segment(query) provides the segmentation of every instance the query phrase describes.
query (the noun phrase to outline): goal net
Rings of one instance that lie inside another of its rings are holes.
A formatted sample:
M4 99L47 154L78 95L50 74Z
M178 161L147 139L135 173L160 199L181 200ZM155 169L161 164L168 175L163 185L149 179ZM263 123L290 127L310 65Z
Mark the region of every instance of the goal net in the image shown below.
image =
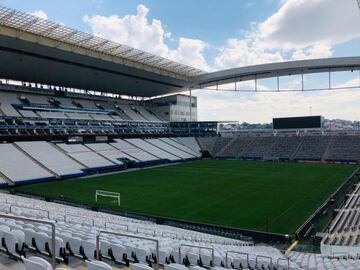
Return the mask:
M95 197L95 201L98 202L98 198L99 196L102 197L106 197L115 198L117 201L118 206L120 206L120 193L107 191L100 190L96 190Z

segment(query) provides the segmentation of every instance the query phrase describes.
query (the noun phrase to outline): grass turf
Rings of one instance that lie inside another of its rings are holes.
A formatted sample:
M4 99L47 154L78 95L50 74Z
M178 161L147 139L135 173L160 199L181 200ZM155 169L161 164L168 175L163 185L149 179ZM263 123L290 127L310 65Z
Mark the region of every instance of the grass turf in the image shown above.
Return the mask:
M94 194L97 189L117 192L121 192L121 207L117 206L111 198L102 198L98 205L113 209L188 220L271 232L292 234L355 169L356 165L281 163L242 161L203 160L174 165L94 177L36 184L16 188L20 191L55 198L63 197L75 201L95 205Z

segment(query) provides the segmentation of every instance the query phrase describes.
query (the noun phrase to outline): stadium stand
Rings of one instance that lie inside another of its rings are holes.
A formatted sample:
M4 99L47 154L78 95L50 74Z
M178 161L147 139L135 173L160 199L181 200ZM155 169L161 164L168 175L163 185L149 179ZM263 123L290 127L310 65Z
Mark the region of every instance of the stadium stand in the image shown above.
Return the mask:
M194 150L191 148L189 148L193 146L191 145L188 146L188 147L181 143L180 143L176 140L172 138L160 138L160 140L174 147L175 148L180 150L191 155L193 157L201 157L201 154L198 149ZM196 145L198 144L195 141ZM194 139L193 137L192 139Z
M149 163L160 160L159 159L159 158L154 156L147 152L146 152L139 148L123 140L119 139L115 139L115 143L110 143L110 145L111 145L118 149L128 156L131 160L136 161L148 163L146 162L150 162Z
M10 143L4 143L0 144L0 150L2 154L0 156L0 184L18 184L25 181L41 181L50 180L56 178L66 178L84 175L88 172L97 171L104 171L118 169L123 169L129 166L143 166L178 161L191 160L200 158L200 155L192 151L191 149L171 138L161 137L157 139L117 139L108 143L89 143L85 144L60 142L56 143L41 141L29 141ZM197 142L192 138L191 143Z
M57 150L52 143L41 141L33 141L31 142L17 142L14 144L20 148L23 152L34 160L39 164L45 167L52 172L57 176L68 177L73 177L85 174L83 171L84 167L63 153Z
M29 135L34 136L68 134L72 135L77 134L111 134L115 135L124 134L144 134L169 133L169 123L161 120L152 112L144 107L132 104L131 101L121 100L121 104L116 100L104 97L94 97L77 94L72 97L59 97L50 91L39 94L29 93L27 88L13 85L10 89L2 90L0 85L0 119L5 120L0 123L0 136Z
M343 207L337 211L338 213L331 223L329 228L326 234L321 243L321 251L323 255L330 256L343 256L347 257L356 256L360 251L359 247L360 245L360 238L359 234L360 222L360 214L358 210L360 203L360 185L359 183L355 185L355 187L353 191L348 197Z
M67 144L61 143L63 144L58 144L56 145L65 151L67 155L74 159L85 167L89 169L104 168L109 168L118 167L115 165L122 165L123 163L118 160L116 163L107 159L93 151L84 145L78 144Z
M301 269L308 270L316 269L317 270L325 270L329 269L336 270L344 270L342 269L350 270L354 270L359 269L360 261L359 259L355 259L347 258L349 259L339 258L331 258L325 257L320 254L307 253L301 252L290 252L288 255L291 261L297 264Z
M2 175L8 179L12 183L17 183L25 181L34 180L38 180L51 179L55 177L55 175L44 168L40 165L35 162L25 154L13 144L2 143L4 144L0 144L0 153L1 151L0 160L0 170Z
M182 159L181 158L168 152L163 150L144 140L136 138L132 139L125 139L128 143L132 144L146 152L151 154L159 158L164 160L175 161L179 161Z
M298 160L317 161L333 161L356 162L360 161L360 150L359 146L360 136L356 135L294 135L290 136L284 136L280 135L274 136L246 136L224 137L199 137L198 141L202 151L208 151L213 157L226 158L272 159Z
M194 137L178 137L176 138L171 138L174 140L181 143L183 145L195 152L199 156L201 156L201 149L198 143Z
M235 268L268 269L299 269L295 263L286 261L288 257L275 248L261 245L258 246L248 242L226 238L178 228L155 224L147 221L142 221L84 209L52 203L6 194L2 194L0 201L2 205L1 212L6 213L11 209L11 214L56 221L56 256L66 262L67 257L76 256L85 260L95 260L96 243L95 239L101 230L121 232L129 236L112 236L104 234L100 236L100 249L102 257L110 262L123 262L127 261L152 265L157 259L161 265L166 265L165 268L184 264L188 266L203 266L208 267L212 264L218 267L230 266ZM5 231L17 238L16 245L8 243L5 235L5 242L10 254L16 255L31 254L39 252L50 257L49 249L51 238L51 230L49 225L37 224L30 222L16 221L9 218L0 218L0 232ZM157 239L160 243L159 258L155 257L154 243L148 240L129 238L133 235L137 236L150 237ZM201 246L206 246L214 250L214 262L210 251L199 248ZM181 257L179 257L179 250L181 246ZM291 268L286 268L288 263ZM21 245L21 253L18 246Z
M185 160L188 159L194 159L195 157L196 156L192 155L185 151L179 149L165 142L160 139L146 139L146 141L155 146L167 152L177 156L178 157Z

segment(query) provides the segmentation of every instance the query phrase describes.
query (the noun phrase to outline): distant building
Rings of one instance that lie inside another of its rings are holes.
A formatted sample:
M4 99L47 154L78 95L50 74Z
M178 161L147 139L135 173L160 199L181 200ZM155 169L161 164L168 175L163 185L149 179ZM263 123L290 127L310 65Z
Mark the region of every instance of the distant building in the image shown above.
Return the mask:
M197 98L193 95L191 99L192 100L191 105L191 119L190 116L190 98L188 95L178 94L177 95L173 95L149 100L147 106L150 106L154 112L166 121L173 122L182 122L197 121Z

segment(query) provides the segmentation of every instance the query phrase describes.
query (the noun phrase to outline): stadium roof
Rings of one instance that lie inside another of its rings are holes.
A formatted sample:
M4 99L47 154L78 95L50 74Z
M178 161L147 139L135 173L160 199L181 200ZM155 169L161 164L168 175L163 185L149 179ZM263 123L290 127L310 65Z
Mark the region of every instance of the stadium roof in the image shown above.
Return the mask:
M5 7L0 5L0 60L0 78L51 85L114 93L124 95L150 97L180 92L187 88L194 77L205 73L204 71L149 53L82 32L61 24L48 21L20 11Z
M41 19L26 13L5 7L0 5L0 78L68 87L133 96L150 97L182 92L189 88L196 89L207 88L235 82L291 75L335 71L359 70L360 66L360 57L333 58L284 62L243 67L207 73L201 70L166 59L155 55L82 32L60 24Z
M80 31L67 26L36 17L27 13L8 8L0 5L0 24L9 27L25 32L52 39L63 43L67 43L75 46L84 48L92 51L106 54L124 60L124 63L130 65L134 64L137 66L141 65L153 68L153 71L165 71L171 74L189 77L193 77L205 73L205 72L199 69L182 64L138 49L133 48Z
M292 61L257 65L236 68L218 71L197 76L192 87L197 89L206 88L237 82L274 77L315 73L343 71L352 71L360 69L360 57L343 57L339 58L334 58L316 59Z

